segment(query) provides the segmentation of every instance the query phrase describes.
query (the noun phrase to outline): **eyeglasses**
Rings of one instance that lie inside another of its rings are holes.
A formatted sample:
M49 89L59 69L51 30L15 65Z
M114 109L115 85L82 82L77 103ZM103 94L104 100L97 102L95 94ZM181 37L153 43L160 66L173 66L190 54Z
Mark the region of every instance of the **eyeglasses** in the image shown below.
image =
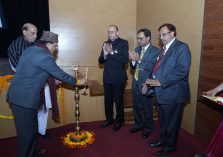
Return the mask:
M143 40L145 38L143 37L137 37L137 40Z
M166 32L168 33L163 33L159 35L159 38L164 37L170 33L172 32Z

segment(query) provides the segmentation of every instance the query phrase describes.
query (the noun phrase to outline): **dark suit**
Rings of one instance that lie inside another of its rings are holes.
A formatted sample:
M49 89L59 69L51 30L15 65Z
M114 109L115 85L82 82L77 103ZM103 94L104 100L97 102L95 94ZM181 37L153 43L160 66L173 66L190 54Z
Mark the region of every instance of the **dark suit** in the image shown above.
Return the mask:
M11 83L7 94L7 98L12 107L13 113L15 117L15 123L17 131L19 157L32 157L37 152L38 140L38 134L37 111L40 99L40 92L44 87L47 80L50 75L61 81L66 82L73 85L76 83L76 79L62 71L56 64L54 58L46 47L44 48L37 46L33 46L26 49L23 53L18 64L16 73Z
M130 65L132 69L136 69L136 68L138 64L139 69L138 80L135 79L134 74L133 77L132 86L133 92L134 116L135 124L134 128L143 128L145 133L146 132L151 132L153 125L153 119L152 112L153 110L152 97L142 95L142 84L146 82L146 79L150 77L152 71L158 55L159 55L159 49L155 47L150 44L148 48L146 50L140 63L136 62L134 65L131 61ZM136 53L141 54L141 47L137 47L135 50ZM142 112L143 110L143 114L142 116Z
M112 42L110 41L105 41L111 43L114 54L108 54L105 60L104 56L103 49L102 50L98 60L100 64L104 64L103 80L104 86L104 99L105 109L106 121L111 122L113 121L113 105L115 101L116 111L116 120L119 124L124 122L124 111L123 100L123 96L125 85L127 78L126 70L125 66L128 62L128 41L124 40L125 39L118 38Z
M175 149L177 140L178 133L182 117L183 109L186 102L190 97L190 92L189 88L188 77L191 60L191 54L189 48L187 44L175 39L167 51L161 62L156 74L155 75L155 79L160 81L162 87L155 87L155 92L158 105L159 112L160 118L160 128L161 126L160 139L159 139L162 143L166 143L165 147Z

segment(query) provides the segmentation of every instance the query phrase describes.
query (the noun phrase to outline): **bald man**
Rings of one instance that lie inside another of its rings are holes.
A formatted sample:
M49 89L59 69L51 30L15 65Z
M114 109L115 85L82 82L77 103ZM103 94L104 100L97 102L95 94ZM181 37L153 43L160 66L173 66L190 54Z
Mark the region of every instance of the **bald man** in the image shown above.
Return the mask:
M120 38L118 35L119 35L118 27L115 25L110 25L108 28L108 40L103 43L102 49L98 60L99 64L103 64L104 66L103 78L104 92L104 97L105 111L106 121L100 126L102 127L106 127L114 123L113 127L114 131L115 131L119 130L122 126L124 122L124 111L123 98L125 86L125 84L128 78L127 77L125 66L128 62L128 47L129 49L128 41ZM115 102L116 112L116 117L114 122L113 115L113 105Z
M37 37L37 27L34 25L30 23L25 23L22 27L22 29L23 35L18 37L18 38L13 41L12 42L9 47L8 50L8 52L9 62L13 71L16 71L16 66L17 68L18 63L23 51L27 48L35 44L35 41Z

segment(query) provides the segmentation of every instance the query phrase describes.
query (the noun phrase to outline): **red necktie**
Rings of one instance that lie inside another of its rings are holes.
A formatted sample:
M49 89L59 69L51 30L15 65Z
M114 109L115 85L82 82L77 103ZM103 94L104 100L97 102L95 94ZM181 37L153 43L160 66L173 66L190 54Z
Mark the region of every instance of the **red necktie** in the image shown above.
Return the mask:
M157 72L158 68L160 65L160 63L164 55L165 51L166 48L164 46L163 49L162 49L158 58L155 64L153 69L152 76L155 76L156 72Z

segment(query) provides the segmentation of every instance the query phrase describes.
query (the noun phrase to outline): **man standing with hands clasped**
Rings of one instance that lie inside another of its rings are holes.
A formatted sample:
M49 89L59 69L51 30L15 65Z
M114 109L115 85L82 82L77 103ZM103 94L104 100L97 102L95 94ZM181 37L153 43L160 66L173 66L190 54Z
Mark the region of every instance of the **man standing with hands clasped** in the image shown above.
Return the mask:
M189 48L187 44L176 39L176 30L175 26L171 24L166 23L159 27L159 31L160 39L163 44L163 48L161 51L153 70L152 78L147 80L146 83L149 87L150 86L154 87L157 101L160 120L160 135L157 141L150 143L150 147L159 147L163 146L161 150L155 153L156 156L165 156L176 151L176 145L181 122L184 106L190 97L190 93L188 79L189 72L191 60L191 54ZM143 91L144 93L148 87L144 84Z
M150 134L152 130L153 126L153 112L152 96L144 95L142 93L142 84L145 83L146 79L149 78L152 72L154 65L159 54L159 49L155 47L150 43L151 39L151 34L150 30L143 28L144 29L140 29L137 33L137 37L138 47L135 48L135 51L129 51L129 55L131 60L130 64L131 68L135 70L133 77L132 85L133 93L134 119L135 123L133 128L129 129L130 133L135 133L140 130L143 130L142 136L143 138L147 138Z
M106 121L100 126L102 127L106 127L114 123L113 129L116 130L114 131L119 130L122 126L124 122L124 114L123 97L124 93L125 85L127 78L126 70L125 66L128 62L128 41L127 41L123 39L119 38L118 33L119 35L118 28L116 25L110 25L108 28L108 41L104 42L98 61L99 61L99 64L104 64L103 80L104 90L104 99L105 109ZM113 105L115 102L116 110L116 115L115 122L114 122L113 115Z

